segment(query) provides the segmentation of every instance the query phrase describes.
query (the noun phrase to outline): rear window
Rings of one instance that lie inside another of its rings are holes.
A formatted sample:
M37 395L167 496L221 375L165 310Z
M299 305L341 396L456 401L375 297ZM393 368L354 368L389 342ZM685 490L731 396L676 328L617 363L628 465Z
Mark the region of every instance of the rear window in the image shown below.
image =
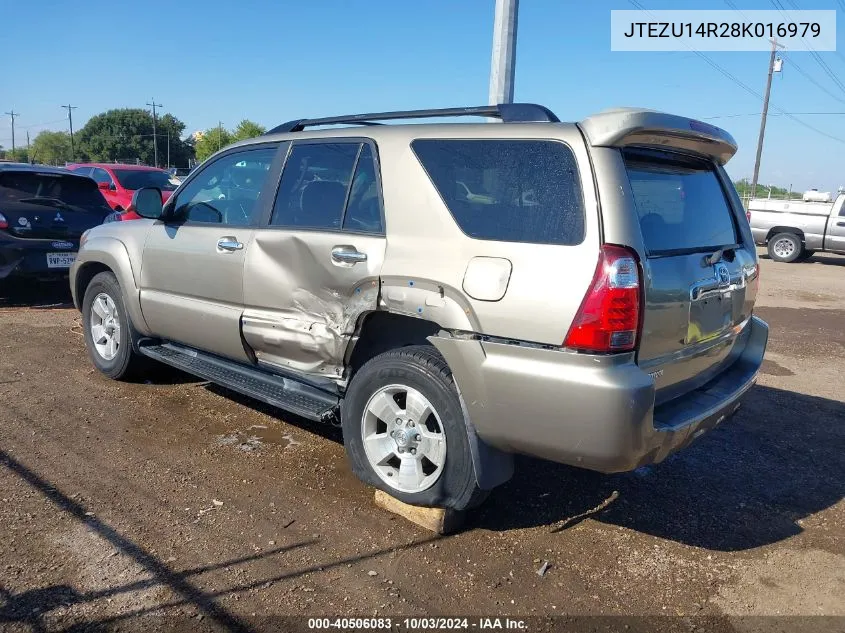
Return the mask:
M625 152L625 162L644 240L649 254L658 254L676 251L714 250L738 242L733 214L713 166L705 161L657 153Z
M465 140L419 139L412 142L412 148L462 231L475 239L565 245L579 244L584 240L585 214L582 193L575 158L568 146L560 142L527 140Z
M92 179L80 176L29 172L5 172L0 174L0 202L30 202L37 203L42 200L56 200L68 205L79 207L83 210L90 209L100 212L106 203L96 184Z

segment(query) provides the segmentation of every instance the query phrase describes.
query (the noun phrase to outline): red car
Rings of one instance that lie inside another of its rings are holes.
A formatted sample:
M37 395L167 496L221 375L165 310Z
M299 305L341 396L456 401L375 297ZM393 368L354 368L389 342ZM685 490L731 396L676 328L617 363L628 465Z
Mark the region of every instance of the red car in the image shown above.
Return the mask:
M166 201L177 187L171 180L169 173L162 169L145 166L103 163L68 164L67 169L90 177L94 179L110 207L114 210L120 212L119 220L137 219L141 217L134 213L125 213L135 190L146 187L154 187L161 190L163 201Z

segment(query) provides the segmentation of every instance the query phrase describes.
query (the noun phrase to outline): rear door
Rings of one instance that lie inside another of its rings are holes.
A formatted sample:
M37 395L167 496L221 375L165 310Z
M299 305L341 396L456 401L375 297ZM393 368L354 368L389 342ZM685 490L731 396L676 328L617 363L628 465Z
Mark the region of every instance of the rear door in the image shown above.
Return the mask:
M243 273L244 255L254 235L256 223L272 200L278 176L280 155L278 142L232 150L203 165L166 206L166 221L154 223L147 236L141 264L141 307L146 321L153 333L158 336L240 361L250 361L241 339L240 320L243 309Z
M9 225L7 231L16 238L37 239L70 240L75 243L84 231L101 223L110 210L94 182L89 178L71 173L0 170L0 211Z
M701 385L733 361L737 353L738 337L751 315L756 287L756 255L747 230L742 230L734 202L735 195L723 170L710 160L664 151L625 149L622 154L644 245L645 308L638 360L640 366L654 377L658 391L658 403L678 396Z
M837 199L828 221L824 244L827 251L845 252L845 195L840 195Z
M245 255L243 336L261 364L321 375L338 375L342 369L346 346L362 313L376 309L379 289L378 281L385 250L384 224L376 146L370 139L346 139L294 142L286 162L275 203L265 227L259 228Z

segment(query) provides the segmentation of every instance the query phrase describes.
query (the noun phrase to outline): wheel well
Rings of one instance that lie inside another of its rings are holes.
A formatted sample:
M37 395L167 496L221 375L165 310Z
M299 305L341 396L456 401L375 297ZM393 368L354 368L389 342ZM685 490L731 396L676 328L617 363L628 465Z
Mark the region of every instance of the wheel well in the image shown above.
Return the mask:
M804 235L803 231L799 229L794 227L782 226L778 226L770 229L766 237L767 242L773 237L778 234L783 233L791 233L797 235L804 242Z
M351 350L347 352L347 366L349 370L349 378L365 363L372 358L388 350L414 345L428 345L428 337L438 333L442 328L436 323L423 319L386 312L370 312L363 316L357 335L351 343Z
M75 294L78 308L81 309L84 295L87 288L94 276L102 272L114 272L107 266L99 262L88 262L83 265L77 273L75 283Z

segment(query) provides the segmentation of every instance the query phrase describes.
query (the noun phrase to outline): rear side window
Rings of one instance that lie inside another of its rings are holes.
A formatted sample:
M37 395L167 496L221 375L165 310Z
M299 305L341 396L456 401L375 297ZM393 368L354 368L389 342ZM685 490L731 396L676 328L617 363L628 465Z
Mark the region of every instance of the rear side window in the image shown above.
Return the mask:
M585 229L585 213L580 181L575 159L570 148L561 142L537 140L469 140L419 139L412 142L412 148L462 231L475 239L545 244L574 245L583 242Z
M713 165L705 161L669 154L645 152L625 152L624 159L646 248L651 255L677 251L711 250L738 243L736 230L732 212Z
M92 209L100 212L106 203L95 182L89 178L73 175L69 175L26 172L5 172L0 175L0 202L20 202L50 205L57 201L67 205L78 207L82 210Z
M378 182L372 149L368 143L355 142L295 143L285 164L270 225L282 227L373 232L382 232L381 208Z

